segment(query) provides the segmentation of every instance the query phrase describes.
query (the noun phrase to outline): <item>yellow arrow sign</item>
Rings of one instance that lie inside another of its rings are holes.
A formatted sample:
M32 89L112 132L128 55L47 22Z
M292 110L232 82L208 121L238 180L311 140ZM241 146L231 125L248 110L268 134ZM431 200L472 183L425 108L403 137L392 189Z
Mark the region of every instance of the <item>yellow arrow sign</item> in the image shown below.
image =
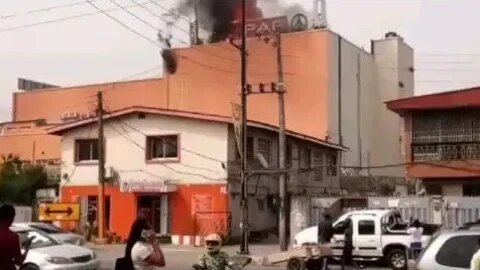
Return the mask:
M38 221L78 221L80 218L80 205L75 203L46 203L44 204L40 204L38 208Z

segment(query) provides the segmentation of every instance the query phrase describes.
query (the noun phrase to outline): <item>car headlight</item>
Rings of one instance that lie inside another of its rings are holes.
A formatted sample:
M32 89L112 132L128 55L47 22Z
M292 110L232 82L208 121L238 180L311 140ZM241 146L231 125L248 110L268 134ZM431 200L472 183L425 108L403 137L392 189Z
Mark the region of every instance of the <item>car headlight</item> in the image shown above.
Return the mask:
M68 258L62 257L49 257L45 259L47 260L47 261L54 264L73 264L74 262L74 261Z

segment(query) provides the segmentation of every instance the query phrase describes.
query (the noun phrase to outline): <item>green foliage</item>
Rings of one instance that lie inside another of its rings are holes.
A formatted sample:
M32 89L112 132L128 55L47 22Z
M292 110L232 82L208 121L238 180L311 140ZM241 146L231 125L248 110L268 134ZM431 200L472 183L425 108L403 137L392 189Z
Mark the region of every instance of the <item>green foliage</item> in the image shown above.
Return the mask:
M23 205L33 205L35 199L36 191L46 186L47 176L42 166L32 165L22 162L19 158L12 155L2 156L0 162L0 201Z

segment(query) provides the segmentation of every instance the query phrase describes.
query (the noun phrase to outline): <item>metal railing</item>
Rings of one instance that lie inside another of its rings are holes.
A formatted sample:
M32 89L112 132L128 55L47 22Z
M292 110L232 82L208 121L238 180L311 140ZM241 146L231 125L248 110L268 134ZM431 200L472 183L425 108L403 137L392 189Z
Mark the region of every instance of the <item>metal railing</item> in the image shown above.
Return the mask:
M480 142L465 142L461 143L440 143L418 144L411 144L412 153L412 157L414 162L425 161L435 161L458 160L475 160L480 159Z

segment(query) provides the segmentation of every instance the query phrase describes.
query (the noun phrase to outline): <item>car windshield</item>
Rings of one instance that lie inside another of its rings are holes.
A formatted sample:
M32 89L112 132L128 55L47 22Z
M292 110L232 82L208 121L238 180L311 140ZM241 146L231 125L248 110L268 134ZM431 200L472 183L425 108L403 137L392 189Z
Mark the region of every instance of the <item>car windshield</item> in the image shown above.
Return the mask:
M66 233L63 230L51 224L46 224L31 224L30 227L32 227L34 229L44 232L48 234L55 234Z
M47 247L56 245L60 244L54 240L54 239L43 233L39 231L32 230L28 230L26 231L19 231L16 233L20 236L19 237L22 247L24 247L26 242L29 240L27 239L33 238L32 245L31 243L30 249L33 249Z

